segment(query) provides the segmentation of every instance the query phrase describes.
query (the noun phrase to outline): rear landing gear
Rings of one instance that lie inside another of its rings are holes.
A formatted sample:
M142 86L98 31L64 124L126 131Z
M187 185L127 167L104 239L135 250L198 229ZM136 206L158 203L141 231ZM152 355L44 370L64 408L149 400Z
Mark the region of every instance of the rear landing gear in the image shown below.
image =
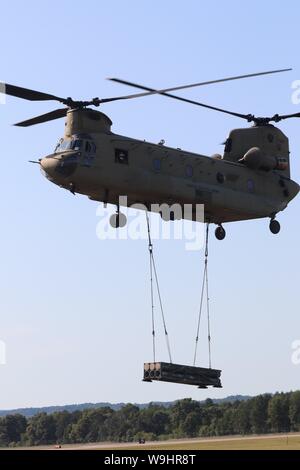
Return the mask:
M222 240L224 239L226 235L226 231L225 230L222 226L223 225L219 225L216 229L215 231L215 235L218 240Z
M273 234L277 234L279 233L281 228L280 224L277 220L273 219L271 219L269 226L270 230Z
M114 228L122 228L126 225L127 221L125 214L121 213L118 205L117 208L116 213L111 215L110 220L110 225Z
M69 189L72 194L75 195L76 195L76 191L75 193L76 189L75 185L72 181L69 185Z

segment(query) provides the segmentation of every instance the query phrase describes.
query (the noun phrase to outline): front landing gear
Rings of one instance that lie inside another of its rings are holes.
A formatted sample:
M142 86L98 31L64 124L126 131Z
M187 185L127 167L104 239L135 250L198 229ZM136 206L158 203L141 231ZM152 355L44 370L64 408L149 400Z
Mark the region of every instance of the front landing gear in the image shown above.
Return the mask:
M118 206L116 213L111 215L110 220L110 225L114 228L122 228L126 225L127 221L125 214L121 213L119 208Z
M226 235L226 231L225 230L222 226L223 225L219 225L216 229L215 231L215 235L218 240L222 240L224 239Z
M281 228L280 224L277 220L273 219L271 219L269 226L270 230L273 234L277 234L279 233Z

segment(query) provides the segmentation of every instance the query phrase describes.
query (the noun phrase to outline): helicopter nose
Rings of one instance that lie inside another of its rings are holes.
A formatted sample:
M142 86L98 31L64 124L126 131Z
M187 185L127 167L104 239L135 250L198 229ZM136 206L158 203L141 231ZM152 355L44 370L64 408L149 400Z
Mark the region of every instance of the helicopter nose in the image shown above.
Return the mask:
M46 174L52 177L54 176L58 163L57 159L49 157L45 157L47 158L42 158L40 161L41 168L46 172Z

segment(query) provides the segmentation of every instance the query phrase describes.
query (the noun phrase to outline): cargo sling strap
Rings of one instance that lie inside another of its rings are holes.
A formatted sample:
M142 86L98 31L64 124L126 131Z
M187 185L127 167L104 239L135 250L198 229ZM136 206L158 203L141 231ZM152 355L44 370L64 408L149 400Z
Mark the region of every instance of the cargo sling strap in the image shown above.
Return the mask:
M208 340L209 367L211 370L211 342L210 319L209 297L208 282L208 252L209 230L209 222L206 226L205 249L205 253L204 268L202 286L199 311L198 318L196 335L195 344L194 356L193 365L195 366L196 361L198 344L199 338L199 334L201 319L203 309L204 299L204 294L206 291L206 298L207 318Z
M154 275L157 292L161 314L164 330L166 342L170 363L172 363L172 359L169 340L166 323L162 301L161 296L158 278L154 256L153 251L153 246L151 238L150 227L150 223L148 213L146 210L146 216L148 236L148 244L150 267L150 275L151 297L151 302L152 324L152 332L153 354L153 361L156 361L155 326L155 311L154 300L153 277L153 272Z
M156 343L155 320L154 292L153 283L155 281L164 330L166 342L170 363L172 362L169 339L167 329L164 311L161 296L158 278L154 256L151 236L150 223L148 212L146 210L146 216L148 236L148 247L149 253L150 275L151 301L152 331L153 362L156 363ZM195 344L193 366L195 366L197 355L200 327L204 303L204 298L206 293L207 324L208 345L209 369L211 369L211 340L210 319L209 296L208 271L208 253L209 231L209 223L206 224L205 249L205 253L204 268L200 300L200 304L197 325ZM152 278L154 273L154 279Z

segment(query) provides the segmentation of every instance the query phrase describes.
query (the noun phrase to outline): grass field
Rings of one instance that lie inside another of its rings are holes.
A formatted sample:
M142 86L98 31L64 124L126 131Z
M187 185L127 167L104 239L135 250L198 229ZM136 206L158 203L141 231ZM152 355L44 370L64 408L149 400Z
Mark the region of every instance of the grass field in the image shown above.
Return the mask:
M200 441L194 440L172 443L151 443L143 445L133 446L126 446L126 450L300 450L300 435L288 436L283 436L269 437L271 436L251 437L227 438L199 440ZM117 451L118 446L114 447ZM120 446L119 449L125 449Z

